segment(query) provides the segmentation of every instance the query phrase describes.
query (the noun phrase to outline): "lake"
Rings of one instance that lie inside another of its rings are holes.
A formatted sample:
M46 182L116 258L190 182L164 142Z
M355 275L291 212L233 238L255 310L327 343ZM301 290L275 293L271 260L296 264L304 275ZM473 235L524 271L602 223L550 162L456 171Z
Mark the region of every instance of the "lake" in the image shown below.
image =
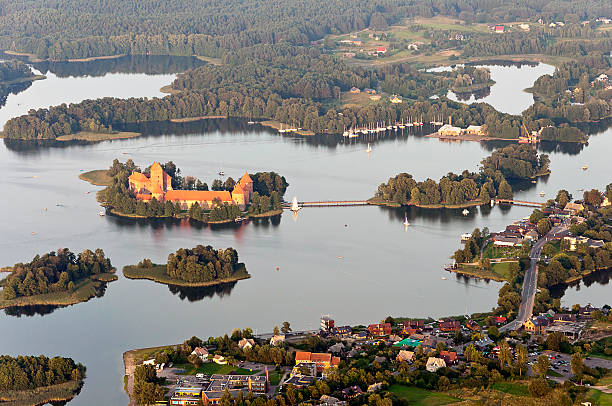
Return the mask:
M212 227L175 220L144 221L98 216L100 208L94 196L98 188L78 179L80 172L108 167L114 158L133 160L142 167L156 161L174 161L184 175L193 175L210 184L220 170L237 179L245 172L273 170L285 176L290 185L285 196L286 200L367 199L373 195L378 185L401 171L411 173L416 179L438 179L449 171L476 170L479 161L502 143L445 142L425 137L430 128L405 130L392 135L349 140L339 136L313 137L280 136L272 130L238 120L213 120L179 124L149 124L141 127L144 137L91 144L75 143L46 146L4 141L0 147L0 169L4 175L3 194L11 198L0 199L0 226L5 237L0 241L1 266L29 260L36 254L67 247L78 252L86 248L103 248L118 269L119 281L110 283L104 295L88 302L60 309L34 309L0 314L0 351L9 354L42 354L68 356L88 366L84 389L70 405L124 404L122 353L128 349L181 342L195 334L203 338L230 333L233 328L251 327L258 333L271 331L273 326L289 320L294 329L317 329L320 315L330 313L338 325L377 322L387 316L435 317L491 310L496 305L499 283L469 280L447 273L442 268L460 245L459 235L485 225L494 232L531 213L529 207L473 207L467 217L458 210L391 209L379 207L303 208L296 218L285 212L279 219L255 221L248 224ZM230 285L204 289L177 289L144 280L128 280L121 275L121 268L145 258L164 263L170 251L199 244L235 248L253 278ZM550 196L562 187L578 195L578 188L604 187L610 180L608 151L612 150L612 129L593 136L588 146L544 143L540 148L550 154L552 175L516 193L516 198L540 201L540 190ZM600 306L610 299L609 286L595 280L589 288L568 288L563 303L571 305L575 300ZM170 74L165 84L151 79L136 89L152 93L173 79ZM406 213L411 224L406 230L402 224ZM130 89L132 80L116 80ZM368 141L374 151L365 153ZM586 162L589 171L579 170Z

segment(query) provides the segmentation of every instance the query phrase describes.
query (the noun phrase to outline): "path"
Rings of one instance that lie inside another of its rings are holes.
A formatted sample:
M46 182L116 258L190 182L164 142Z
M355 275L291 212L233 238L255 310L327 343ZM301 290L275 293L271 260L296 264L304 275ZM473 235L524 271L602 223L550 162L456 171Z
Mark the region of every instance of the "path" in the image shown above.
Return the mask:
M130 397L129 406L137 406L131 395L133 390L134 382L134 373L135 369L134 356L130 351L124 353L123 357L124 361L125 373L128 377L126 388L128 397Z
M535 242L530 252L530 258L531 262L529 268L525 273L521 296L521 302L517 318L499 329L502 332L513 330L517 330L532 316L535 297L537 290L538 271L537 264L540 257L542 248L546 243L555 238L560 234L567 233L569 220L565 220L557 226L553 227L546 235Z

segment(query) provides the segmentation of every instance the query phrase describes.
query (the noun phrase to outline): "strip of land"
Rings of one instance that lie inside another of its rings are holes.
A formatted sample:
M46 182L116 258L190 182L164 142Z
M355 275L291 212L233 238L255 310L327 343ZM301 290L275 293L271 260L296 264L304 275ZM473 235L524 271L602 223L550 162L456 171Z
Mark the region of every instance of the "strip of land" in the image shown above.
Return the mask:
M93 185L98 186L108 186L112 181L112 177L109 175L108 170L94 170L86 172L79 174L79 179L86 181Z
M61 384L41 387L35 389L19 391L8 390L0 391L0 403L4 406L35 406L58 402L64 402L72 399L78 391L82 384L82 381L69 381Z
M63 135L56 138L57 141L71 141L75 140L90 141L100 141L118 139L124 139L137 137L141 135L141 133L135 132L124 132L102 133L81 131L76 133L72 134Z
M217 285L230 282L235 282L241 280L250 278L251 276L247 271L245 265L241 263L237 265L234 271L230 277L212 281L200 282L190 282L170 277L166 272L166 265L154 264L153 267L148 268L128 265L123 268L123 275L129 279L147 279L163 284L188 287L204 287Z

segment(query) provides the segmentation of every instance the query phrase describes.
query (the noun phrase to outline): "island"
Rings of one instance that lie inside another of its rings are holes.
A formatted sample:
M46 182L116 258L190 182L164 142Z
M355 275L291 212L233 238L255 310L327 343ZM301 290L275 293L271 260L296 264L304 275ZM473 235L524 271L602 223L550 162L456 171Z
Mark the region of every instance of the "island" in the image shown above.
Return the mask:
M0 299L0 308L13 308L27 306L42 305L65 306L87 301L96 296L98 291L106 286L106 284L118 279L108 257L106 257L102 249L97 249L93 251L86 249L77 255L65 247L57 251L35 256L30 263L18 263L11 267L9 275L0 282L2 289Z
M182 176L180 170L172 161L162 164L156 162L142 171L131 159L123 163L116 159L108 170L96 170L82 173L78 177L95 185L106 185L105 189L98 192L97 198L112 215L134 218L186 218L204 223L217 224L240 223L249 218L263 218L281 215L283 207L282 198L288 186L284 177L274 172L258 172L250 175L246 172L237 182L231 177L212 181L210 191L208 184L192 176ZM226 175L220 171L221 177Z
M180 249L168 256L167 265L155 264L149 259L144 259L136 265L128 265L123 268L123 275L130 279L148 279L160 283L169 285L191 287L200 287L211 286L250 278L252 276L247 271L244 263L238 263L238 255L235 249L231 248L215 250L212 246L205 246L199 245L191 249Z
M49 358L43 355L39 356L21 356L14 357L6 355L0 355L0 403L4 405L30 405L35 406L47 404L63 404L72 399L80 392L85 376L86 369L81 363L77 364L70 358L57 357Z
M18 61L0 61L0 106L4 105L9 94L16 94L28 88L33 81L45 79L45 75L35 75L29 66L22 62Z

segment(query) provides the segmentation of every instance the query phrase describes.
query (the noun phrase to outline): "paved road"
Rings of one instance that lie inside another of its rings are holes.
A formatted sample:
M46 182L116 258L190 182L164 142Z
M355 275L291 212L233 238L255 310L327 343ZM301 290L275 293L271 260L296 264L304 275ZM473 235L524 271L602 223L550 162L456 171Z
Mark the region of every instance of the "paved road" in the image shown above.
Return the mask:
M535 297L537 289L538 272L537 263L540 257L542 248L549 241L559 236L567 233L569 225L569 220L566 220L557 226L553 227L546 235L535 242L530 252L530 257L531 261L530 268L526 271L523 284L521 296L521 302L517 318L513 321L500 328L500 332L515 330L519 329L532 315Z

